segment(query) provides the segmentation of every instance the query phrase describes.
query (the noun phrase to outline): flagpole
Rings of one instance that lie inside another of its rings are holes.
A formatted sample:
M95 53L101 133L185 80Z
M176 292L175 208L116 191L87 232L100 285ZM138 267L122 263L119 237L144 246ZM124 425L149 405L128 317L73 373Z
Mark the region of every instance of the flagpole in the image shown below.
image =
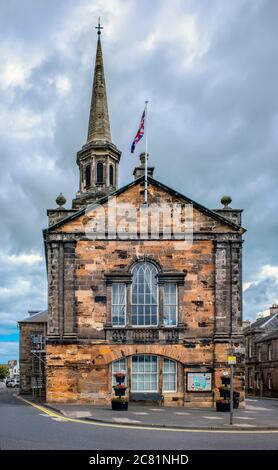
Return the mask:
M148 205L148 176L147 172L148 162L148 155L147 151L148 147L147 130L147 109L148 101L145 101L145 167L144 190L144 204Z

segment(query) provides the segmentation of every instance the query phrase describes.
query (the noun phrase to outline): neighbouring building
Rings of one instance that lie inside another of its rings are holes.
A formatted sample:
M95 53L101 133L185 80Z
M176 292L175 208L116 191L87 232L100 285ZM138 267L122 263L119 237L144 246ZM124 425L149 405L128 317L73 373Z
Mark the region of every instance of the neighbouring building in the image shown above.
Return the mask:
M270 309L270 314L260 318L249 326L244 329L245 338L246 360L246 393L249 395L278 398L278 305L273 305Z
M19 361L15 359L13 360L9 360L8 362L9 374L9 378L15 378L19 377Z
M47 310L43 311L29 311L29 316L26 318L18 322L20 335L19 353L20 371L20 393L25 394L31 394L37 397L41 397L45 396L45 345L47 330Z
M46 350L46 396L48 402L88 402L94 404L109 404L112 394L113 374L118 371L125 371L130 401L141 399L145 402L163 394L165 405L197 407L213 406L217 398L222 375L227 372L227 356L232 352L237 355L238 363L235 369L235 388L241 393L241 404L244 404L244 378L242 318L242 239L241 210L230 208L231 198L222 198L223 208L211 210L170 188L154 178L154 167L148 167L148 205L144 204L144 176L145 154L140 154L141 163L134 171L134 181L118 190L118 173L121 154L111 138L101 42L99 28L87 141L77 155L80 177L79 189L70 209L64 207L66 201L62 193L56 200L58 208L48 210L49 226L44 231L48 278L48 312ZM192 222L191 243L175 238L173 218L174 207L189 210L191 216L183 215L182 223ZM155 236L149 233L150 210L155 205L157 213L170 206L170 219L158 218ZM107 219L114 221L116 232L105 226ZM168 236L164 237L165 221L172 224ZM140 223L147 230L144 237L138 235ZM89 228L97 219L99 223L97 233ZM111 207L116 207L115 217L110 218Z

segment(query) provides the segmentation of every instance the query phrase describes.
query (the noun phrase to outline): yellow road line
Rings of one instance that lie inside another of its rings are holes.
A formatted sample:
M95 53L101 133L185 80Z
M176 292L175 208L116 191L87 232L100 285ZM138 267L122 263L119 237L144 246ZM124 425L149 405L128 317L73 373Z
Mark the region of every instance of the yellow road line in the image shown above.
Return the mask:
M168 427L162 427L148 426L136 426L120 424L104 423L96 421L91 420L87 421L80 419L72 418L62 415L42 406L32 402L18 395L14 395L19 399L35 408L52 417L59 418L65 421L78 423L97 426L99 427L118 428L128 429L143 430L174 432L193 433L209 433L242 434L267 434L278 433L278 430L249 430L213 429L176 429Z

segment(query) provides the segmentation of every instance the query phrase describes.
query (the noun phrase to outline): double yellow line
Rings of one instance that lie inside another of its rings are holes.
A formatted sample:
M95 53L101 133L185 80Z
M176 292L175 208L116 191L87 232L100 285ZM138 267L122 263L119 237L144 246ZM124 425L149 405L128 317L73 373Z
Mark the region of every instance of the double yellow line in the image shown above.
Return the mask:
M18 395L15 395L18 399L35 408L47 415L53 418L59 418L60 420L77 423L96 426L100 427L113 428L134 429L138 431L141 430L159 431L166 432L198 433L209 433L242 434L269 434L278 433L278 429L276 430L243 430L221 429L177 429L169 427L165 427L145 426L135 426L131 425L103 423L98 421L77 419L68 417L55 412L45 407L32 402Z

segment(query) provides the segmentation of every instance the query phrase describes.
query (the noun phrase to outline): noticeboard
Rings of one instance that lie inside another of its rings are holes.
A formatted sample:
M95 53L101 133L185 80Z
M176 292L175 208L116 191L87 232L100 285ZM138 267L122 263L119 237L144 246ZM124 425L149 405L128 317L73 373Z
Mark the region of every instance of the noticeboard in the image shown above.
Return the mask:
M190 392L208 392L212 390L212 374L210 373L188 372L187 375L187 391Z

